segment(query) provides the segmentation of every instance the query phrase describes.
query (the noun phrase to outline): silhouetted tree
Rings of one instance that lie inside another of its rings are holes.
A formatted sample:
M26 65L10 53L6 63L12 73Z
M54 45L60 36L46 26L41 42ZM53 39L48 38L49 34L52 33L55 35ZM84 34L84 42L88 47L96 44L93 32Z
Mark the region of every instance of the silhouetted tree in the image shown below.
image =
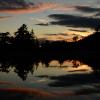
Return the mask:
M10 42L10 36L9 38L10 34L11 33L7 32L5 33L0 33L0 44L6 44Z
M20 50L21 51L33 51L33 48L35 50L38 46L38 42L37 38L34 33L32 28L31 32L28 31L27 25L23 24L18 30L19 31L15 32L15 40L14 45L15 43L15 48Z
M78 36L74 36L73 39L74 43L75 42L78 40Z
M99 32L100 30L100 25L98 25L95 29L96 32Z
M21 39L22 40L28 40L26 39L30 40L34 38L33 33L34 35L33 31L31 32L28 31L27 27L28 26L24 24L17 30L19 31L15 32L15 38L19 40Z

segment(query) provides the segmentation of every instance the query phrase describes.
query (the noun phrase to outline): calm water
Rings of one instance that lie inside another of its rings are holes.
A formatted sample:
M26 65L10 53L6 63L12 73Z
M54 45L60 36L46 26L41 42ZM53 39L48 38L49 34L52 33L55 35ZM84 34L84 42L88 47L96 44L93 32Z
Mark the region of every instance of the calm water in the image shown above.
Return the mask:
M41 62L36 65L32 65L34 66L29 69L26 66L26 69L20 68L21 66L20 67L12 66L8 67L6 66L2 68L1 66L0 69L0 96L2 99L3 100L33 100L34 97L34 100L40 100L41 98L44 100L54 99L61 100L75 100L75 98L81 100L79 99L85 100L89 99L90 100L100 100L100 89L99 91L100 83L100 79L99 75L94 74L93 69L89 66L78 61L71 60L67 60L62 63L59 64L59 62L55 60L52 61L48 63L50 64L47 66L41 63ZM2 67L2 64L1 65Z

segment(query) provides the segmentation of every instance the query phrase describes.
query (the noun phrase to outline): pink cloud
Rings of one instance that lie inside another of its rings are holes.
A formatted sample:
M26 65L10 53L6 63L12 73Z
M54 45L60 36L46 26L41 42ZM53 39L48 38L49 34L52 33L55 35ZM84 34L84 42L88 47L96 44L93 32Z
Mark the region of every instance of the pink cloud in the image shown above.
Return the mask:
M27 7L23 8L25 7L21 8L17 8L7 9L0 9L0 13L4 13L13 14L19 14L32 13L42 11L49 9L51 9L57 7L59 5L52 3L40 3L40 4L32 6Z
M0 92L5 92L14 93L12 94L16 93L20 93L33 96L35 95L35 96L43 98L54 97L52 98L56 97L65 96L71 96L76 94L72 91L68 91L62 92L62 93L57 91L53 92L48 92L43 90L31 88L0 88Z
M15 83L9 82L0 81L0 86L1 84L10 85L17 85Z
M54 3L40 3L36 5L30 5L32 6L29 5L26 7L27 6L23 7L17 6L17 9L16 7L12 8L14 7L10 8L6 9L8 8L4 9L6 8L0 9L0 13L4 13L13 14L20 14L33 13L42 11L50 9L55 10L62 11L71 10L75 10L75 7L70 5L65 5Z
M18 93L22 93L30 95L33 95L41 97L49 97L56 96L54 94L40 90L36 89L28 88L22 88L18 87L20 88L0 88L0 91L5 92L9 92Z

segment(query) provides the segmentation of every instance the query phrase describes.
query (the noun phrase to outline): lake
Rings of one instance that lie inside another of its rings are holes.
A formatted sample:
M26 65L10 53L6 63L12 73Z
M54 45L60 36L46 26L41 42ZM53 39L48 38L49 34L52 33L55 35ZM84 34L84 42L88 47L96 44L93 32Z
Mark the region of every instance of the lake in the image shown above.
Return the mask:
M62 62L60 62L56 60L53 60L45 64L42 62L41 61L36 64L18 64L11 64L7 62L6 63L2 62L0 65L0 97L3 100L46 100L70 100L94 100L100 100L100 89L99 91L100 85L100 75L99 73L95 73L91 66L89 66L77 60L66 60Z

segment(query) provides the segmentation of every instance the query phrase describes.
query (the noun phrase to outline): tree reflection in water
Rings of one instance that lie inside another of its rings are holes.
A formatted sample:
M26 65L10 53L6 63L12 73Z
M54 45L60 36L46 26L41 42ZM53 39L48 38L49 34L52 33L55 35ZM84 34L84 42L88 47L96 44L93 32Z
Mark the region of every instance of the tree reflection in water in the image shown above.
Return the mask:
M64 70L66 70L66 68L70 68L72 70L69 70L69 72L80 71L85 71L89 69L86 69L79 67L85 64L82 64L84 63L77 61L79 60L68 60L64 59L66 60L56 59L58 60L50 59L40 59L42 60L36 59L32 59L26 58L28 59L22 58L17 59L15 60L16 59L9 60L3 59L5 60L0 61L0 72L4 72L9 73L10 71L10 69L14 69L13 72L17 73L17 74L22 80L26 80L27 76L29 73L33 74L34 72L34 71L38 70L38 66L39 68L41 63L41 66L46 67L56 67L60 68L59 67Z

